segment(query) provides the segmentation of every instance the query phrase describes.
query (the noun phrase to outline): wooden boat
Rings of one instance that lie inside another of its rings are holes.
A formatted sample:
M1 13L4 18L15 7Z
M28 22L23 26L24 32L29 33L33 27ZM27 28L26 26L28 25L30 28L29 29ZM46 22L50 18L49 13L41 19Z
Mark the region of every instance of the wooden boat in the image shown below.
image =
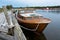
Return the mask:
M51 22L51 20L47 18L44 18L41 14L33 13L26 13L22 14L18 13L16 19L17 17L17 19L19 23L22 27L23 28L28 29L26 30L34 31L40 33L44 30L47 25Z

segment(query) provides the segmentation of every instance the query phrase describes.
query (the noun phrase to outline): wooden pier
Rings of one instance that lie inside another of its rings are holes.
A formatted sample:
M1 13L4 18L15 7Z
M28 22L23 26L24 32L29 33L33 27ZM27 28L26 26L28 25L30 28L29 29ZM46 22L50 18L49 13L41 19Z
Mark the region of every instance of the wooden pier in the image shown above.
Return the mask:
M15 17L12 12L11 10L9 13L4 5L3 8L6 19L8 23L8 32L4 32L6 33L2 32L0 33L0 37L5 38L7 40L27 40L21 28L20 27L20 26L17 21Z

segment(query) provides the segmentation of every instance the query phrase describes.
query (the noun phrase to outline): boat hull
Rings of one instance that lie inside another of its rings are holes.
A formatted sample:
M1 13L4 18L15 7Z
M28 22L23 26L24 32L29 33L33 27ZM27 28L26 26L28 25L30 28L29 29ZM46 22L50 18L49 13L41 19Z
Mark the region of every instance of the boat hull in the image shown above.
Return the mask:
M36 20L33 19L29 20L23 19L25 18L20 15L16 15L18 16L16 17L18 21L19 24L24 27L30 29L36 29L37 25L38 26L37 30L34 31L40 33L42 32L43 32L43 31L51 21L50 19L41 17L40 19L34 19Z
M38 23L25 23L21 21L18 20L18 22L20 25L29 29L36 29L36 28L38 24ZM39 26L38 27L36 31L34 32L42 33L40 32L44 32L43 31L45 28L45 26L46 28L49 23L39 23Z

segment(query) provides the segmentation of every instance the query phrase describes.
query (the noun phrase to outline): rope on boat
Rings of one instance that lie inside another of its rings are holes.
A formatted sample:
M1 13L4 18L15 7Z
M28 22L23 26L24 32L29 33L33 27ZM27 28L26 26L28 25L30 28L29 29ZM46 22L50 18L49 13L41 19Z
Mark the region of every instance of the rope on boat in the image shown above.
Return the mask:
M31 29L21 26L23 28L30 31L36 31L38 29L39 25L39 23L35 29Z
M31 29L21 26L19 26L27 30L32 31L36 31L38 28L40 23L38 23L37 27L35 29ZM15 14L15 15L17 19L17 16L18 10Z

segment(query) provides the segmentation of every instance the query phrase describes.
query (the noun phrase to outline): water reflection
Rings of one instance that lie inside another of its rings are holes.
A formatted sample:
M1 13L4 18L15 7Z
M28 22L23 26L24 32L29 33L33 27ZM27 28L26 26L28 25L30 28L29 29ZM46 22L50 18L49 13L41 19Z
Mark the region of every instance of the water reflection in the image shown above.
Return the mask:
M47 40L44 34L42 33L38 34L34 32L23 29L23 31L27 39L28 40Z

